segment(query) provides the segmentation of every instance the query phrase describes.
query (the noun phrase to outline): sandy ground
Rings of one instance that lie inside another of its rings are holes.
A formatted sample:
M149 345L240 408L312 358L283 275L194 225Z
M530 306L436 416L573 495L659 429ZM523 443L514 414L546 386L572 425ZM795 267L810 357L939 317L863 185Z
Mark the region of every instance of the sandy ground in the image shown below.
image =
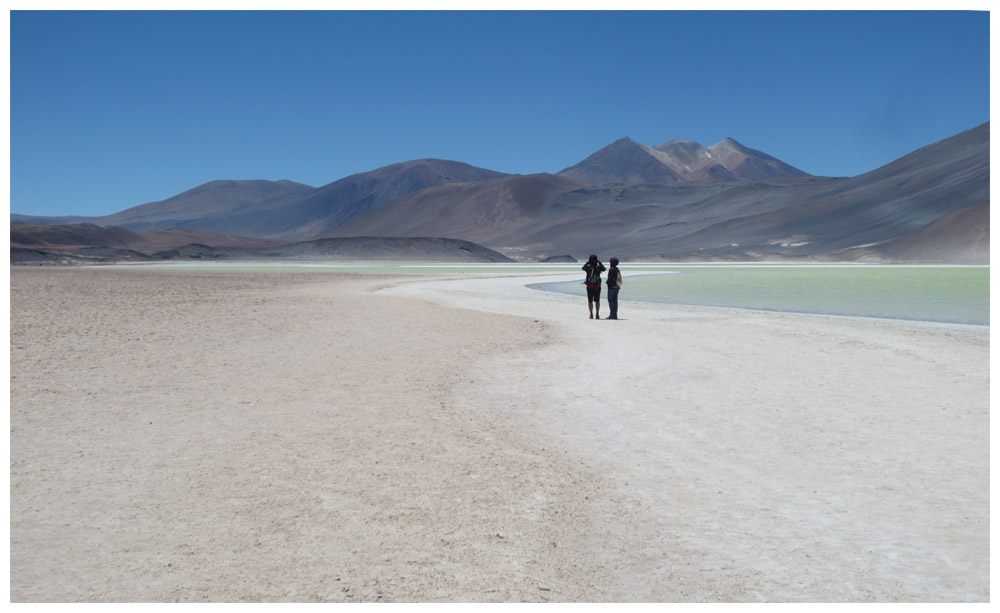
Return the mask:
M113 268L11 269L11 601L514 601L989 601L989 328L630 303L622 289L621 321L588 320L585 299L525 289L530 278L422 280L325 273L179 271Z

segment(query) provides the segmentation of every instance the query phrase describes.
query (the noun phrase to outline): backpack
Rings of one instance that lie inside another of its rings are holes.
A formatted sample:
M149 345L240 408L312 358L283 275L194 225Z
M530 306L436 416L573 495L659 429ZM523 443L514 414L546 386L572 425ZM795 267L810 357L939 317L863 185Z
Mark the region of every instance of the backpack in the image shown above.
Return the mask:
M586 270L587 274L585 283L588 285L595 285L600 286L601 282L600 271L599 265L592 265L588 262Z

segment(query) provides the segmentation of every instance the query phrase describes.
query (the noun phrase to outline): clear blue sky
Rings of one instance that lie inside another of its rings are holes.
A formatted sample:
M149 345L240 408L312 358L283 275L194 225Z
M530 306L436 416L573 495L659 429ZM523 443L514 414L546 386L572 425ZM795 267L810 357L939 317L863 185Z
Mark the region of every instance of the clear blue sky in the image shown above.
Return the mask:
M42 215L100 215L168 197L215 179L286 179L317 186L396 162L427 157L450 159L509 173L558 172L623 136L655 147L678 137L710 146L728 136L815 175L851 176L870 171L909 152L989 121L989 14L985 12L633 12L108 12L13 12L10 17L11 212Z

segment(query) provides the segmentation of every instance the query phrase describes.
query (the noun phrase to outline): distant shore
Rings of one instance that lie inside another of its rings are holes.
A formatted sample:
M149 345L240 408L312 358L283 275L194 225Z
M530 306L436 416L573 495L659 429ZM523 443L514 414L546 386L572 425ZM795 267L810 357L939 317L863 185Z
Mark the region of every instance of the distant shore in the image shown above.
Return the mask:
M530 290L524 285L551 278L488 273L455 281L446 272L417 275L134 267L11 267L11 601L16 602L466 601L471 602L989 602L989 327L631 303L623 289L620 321L588 320L585 298Z

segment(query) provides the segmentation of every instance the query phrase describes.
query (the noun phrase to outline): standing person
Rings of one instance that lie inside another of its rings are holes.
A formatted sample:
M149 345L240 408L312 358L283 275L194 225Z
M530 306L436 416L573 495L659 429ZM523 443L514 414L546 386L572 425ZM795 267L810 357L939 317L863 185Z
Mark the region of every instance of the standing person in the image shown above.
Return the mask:
M618 258L612 257L610 260L610 268L608 272L608 277L607 281L608 289L608 300L610 312L608 319L612 319L617 320L618 306L618 296L622 283L622 277L618 266L619 262Z
M582 268L586 273L586 277L585 284L587 289L588 303L588 307L590 311L590 318L594 320L596 311L596 319L600 319L599 313L601 288L601 272L606 270L605 266L599 260L596 255L590 255L588 262L584 264Z

